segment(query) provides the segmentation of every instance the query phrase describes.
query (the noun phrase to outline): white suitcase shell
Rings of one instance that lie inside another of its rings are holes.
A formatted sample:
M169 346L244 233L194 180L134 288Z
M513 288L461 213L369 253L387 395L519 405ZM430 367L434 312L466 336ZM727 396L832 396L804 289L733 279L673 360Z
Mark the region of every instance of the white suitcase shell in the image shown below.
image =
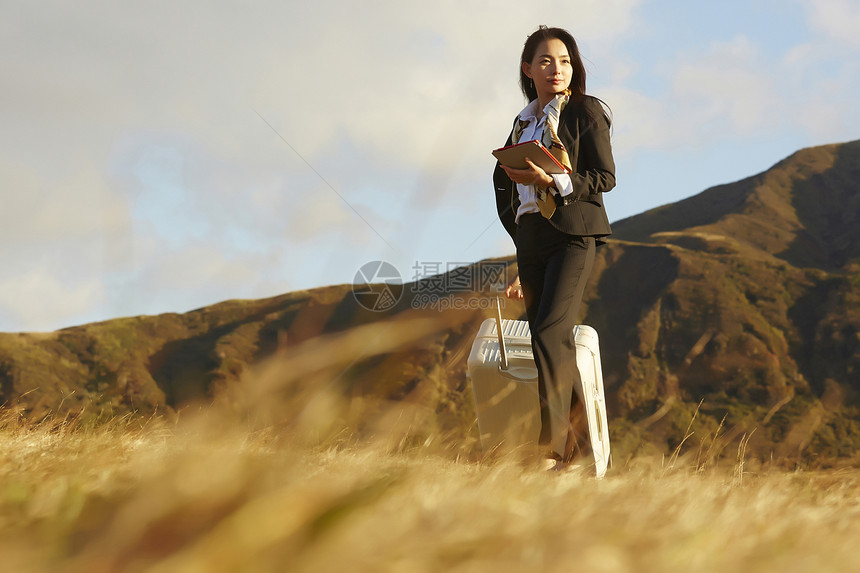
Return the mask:
M498 451L507 451L537 443L540 430L540 417L536 366L534 362L529 327L527 321L501 320L508 365L507 369L502 368L502 351L500 347L496 320L491 318L483 322L474 341L468 361L468 369L474 397L482 448L485 455ZM603 478L611 457L597 332L587 325L577 325L574 330L578 367L583 386L573 388L585 407L597 478Z

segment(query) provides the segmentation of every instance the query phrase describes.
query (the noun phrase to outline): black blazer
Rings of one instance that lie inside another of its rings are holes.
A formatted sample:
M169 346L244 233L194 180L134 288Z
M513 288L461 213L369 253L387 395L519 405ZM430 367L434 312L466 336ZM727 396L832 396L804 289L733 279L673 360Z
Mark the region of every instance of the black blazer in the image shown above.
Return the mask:
M580 102L568 101L559 118L558 136L566 148L573 171L570 175L573 185L572 202L566 205L559 205L549 222L560 231L573 235L598 237L605 237L611 234L610 224L604 208L602 194L615 188L615 167L610 144L609 121L601 104L595 97L587 96ZM511 180L497 162L493 176L498 214L504 227L516 244L516 229L515 216L520 203L515 183ZM512 131L505 145L511 145ZM589 118L589 112L594 119Z

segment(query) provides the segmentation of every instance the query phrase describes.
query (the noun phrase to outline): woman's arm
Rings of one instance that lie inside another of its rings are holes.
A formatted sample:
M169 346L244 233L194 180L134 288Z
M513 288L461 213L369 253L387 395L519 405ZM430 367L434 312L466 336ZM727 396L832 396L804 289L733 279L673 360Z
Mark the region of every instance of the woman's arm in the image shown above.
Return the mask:
M513 209L513 194L515 191L514 185L512 181L497 162L493 174L497 210L499 218L503 226L516 244L516 230L515 213Z
M571 136L575 137L578 132L578 153L570 177L572 189L571 194L578 200L588 200L593 194L609 192L616 186L615 165L611 149L609 123L602 106L596 98L586 97L575 112L567 116L565 123ZM575 147L572 142L564 141L569 150ZM589 114L594 117L593 121L589 118Z

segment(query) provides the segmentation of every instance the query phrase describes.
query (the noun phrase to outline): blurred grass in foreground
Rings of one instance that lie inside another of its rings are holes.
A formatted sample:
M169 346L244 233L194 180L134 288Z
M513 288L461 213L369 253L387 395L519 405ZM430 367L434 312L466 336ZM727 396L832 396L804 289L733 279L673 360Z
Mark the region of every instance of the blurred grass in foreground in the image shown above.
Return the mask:
M27 425L10 409L0 419L0 570L80 572L149 571L182 572L351 571L587 571L591 572L660 571L860 571L860 557L853 544L860 530L860 470L846 469L823 472L784 472L758 465L755 472L745 471L742 451L738 462L724 466L687 455L662 458L633 457L617 464L603 481L592 480L588 469L548 475L505 458L482 464L475 460L474 436L439 432L431 412L419 402L394 403L348 398L338 384L340 374L359 358L384 355L417 343L440 327L433 321L419 318L397 326L373 325L314 340L272 358L210 404L186 409L177 420L123 418L93 427L70 419Z
M698 472L681 464L669 469L656 460L635 460L598 482L582 472L544 474L505 460L487 465L458 461L419 446L399 450L390 443L302 445L220 426L204 415L169 428L155 422L143 427L119 424L94 430L22 429L7 423L0 433L0 547L3 571L575 571L860 571L860 555L853 544L860 529L860 471L850 470L809 473L780 472L739 475L730 468Z

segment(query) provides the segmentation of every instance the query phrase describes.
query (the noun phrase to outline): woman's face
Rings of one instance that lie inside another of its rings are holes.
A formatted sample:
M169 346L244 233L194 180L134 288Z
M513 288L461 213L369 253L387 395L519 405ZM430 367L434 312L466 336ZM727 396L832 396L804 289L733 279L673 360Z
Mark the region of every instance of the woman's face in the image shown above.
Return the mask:
M533 80L536 91L540 100L548 100L567 89L571 83L572 75L571 59L566 46L560 39L552 38L540 44L535 52L535 56L531 62L523 62L522 66L525 75Z

